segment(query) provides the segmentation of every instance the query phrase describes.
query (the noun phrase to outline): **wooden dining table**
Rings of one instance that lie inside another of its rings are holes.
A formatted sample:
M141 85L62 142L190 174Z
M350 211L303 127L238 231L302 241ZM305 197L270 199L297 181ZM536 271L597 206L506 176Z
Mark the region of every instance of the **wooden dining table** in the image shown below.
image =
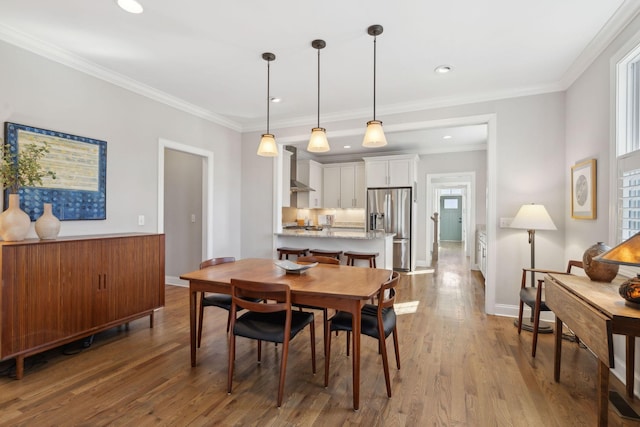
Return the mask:
M189 281L190 297L190 326L191 366L196 367L196 327L197 297L199 292L209 292L230 294L230 282L232 278L271 283L285 283L290 286L292 303L304 304L350 312L352 316L352 326L353 330L352 349L353 405L354 410L359 410L361 307L376 294L382 284L390 278L392 270L338 265L320 264L299 274L292 274L275 265L274 260L252 258L219 265L181 275L181 279Z

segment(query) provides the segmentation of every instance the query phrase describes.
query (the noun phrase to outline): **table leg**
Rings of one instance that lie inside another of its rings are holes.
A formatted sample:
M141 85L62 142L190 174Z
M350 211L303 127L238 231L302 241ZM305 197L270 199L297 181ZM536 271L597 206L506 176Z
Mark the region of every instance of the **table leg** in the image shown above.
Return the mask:
M352 343L353 349L352 353L353 375L353 407L355 411L359 410L359 396L360 374L361 326L361 309L359 304L357 304L352 312L352 324L353 338Z
M191 360L191 366L194 367L196 366L196 316L197 292L193 291L190 291L190 338Z
M602 361L598 360L598 426L607 426L608 422L609 382L609 367Z
M627 397L632 400L634 399L634 384L635 362L635 336L626 335L626 385Z
M560 375L561 357L562 339L563 325L562 321L556 316L556 327L555 346L554 369L554 380L558 383Z

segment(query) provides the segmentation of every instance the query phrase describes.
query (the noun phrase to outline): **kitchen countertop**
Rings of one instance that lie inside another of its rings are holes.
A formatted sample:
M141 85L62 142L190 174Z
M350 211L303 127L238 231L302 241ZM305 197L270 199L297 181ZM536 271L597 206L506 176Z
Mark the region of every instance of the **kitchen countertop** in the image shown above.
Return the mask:
M281 232L276 234L277 236L296 237L332 238L368 240L390 238L396 235L393 233L386 233L382 231L373 231L369 232L361 231L342 231L334 229L325 229L321 231L314 231L294 229L290 230L285 229Z

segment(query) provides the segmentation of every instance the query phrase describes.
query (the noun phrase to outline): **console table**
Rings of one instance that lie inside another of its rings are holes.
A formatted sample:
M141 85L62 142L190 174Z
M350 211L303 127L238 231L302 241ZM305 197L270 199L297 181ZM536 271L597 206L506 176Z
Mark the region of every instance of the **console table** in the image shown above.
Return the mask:
M606 426L608 422L609 378L609 369L614 367L614 358L612 334L626 335L626 391L629 398L633 400L635 337L640 335L640 309L627 306L617 291L624 279L616 279L611 283L594 282L587 277L558 274L549 274L545 278L546 303L556 316L556 330L554 376L555 382L559 381L561 359L562 331L563 322L587 345L598 358L598 426ZM615 397L624 406L628 406L616 392Z
M68 237L42 241L33 239L17 242L0 242L0 271L2 283L0 290L0 360L16 358L16 378L21 380L24 370L24 358L85 337L144 316L150 316L150 326L153 327L153 310L164 305L164 234L121 234L115 235Z

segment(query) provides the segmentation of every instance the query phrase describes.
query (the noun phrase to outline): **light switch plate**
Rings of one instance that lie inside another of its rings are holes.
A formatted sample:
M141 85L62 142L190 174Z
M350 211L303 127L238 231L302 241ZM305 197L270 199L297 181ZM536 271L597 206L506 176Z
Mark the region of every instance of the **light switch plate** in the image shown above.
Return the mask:
M138 224L139 226L143 226L145 223L145 219L144 215L139 215L138 218Z

